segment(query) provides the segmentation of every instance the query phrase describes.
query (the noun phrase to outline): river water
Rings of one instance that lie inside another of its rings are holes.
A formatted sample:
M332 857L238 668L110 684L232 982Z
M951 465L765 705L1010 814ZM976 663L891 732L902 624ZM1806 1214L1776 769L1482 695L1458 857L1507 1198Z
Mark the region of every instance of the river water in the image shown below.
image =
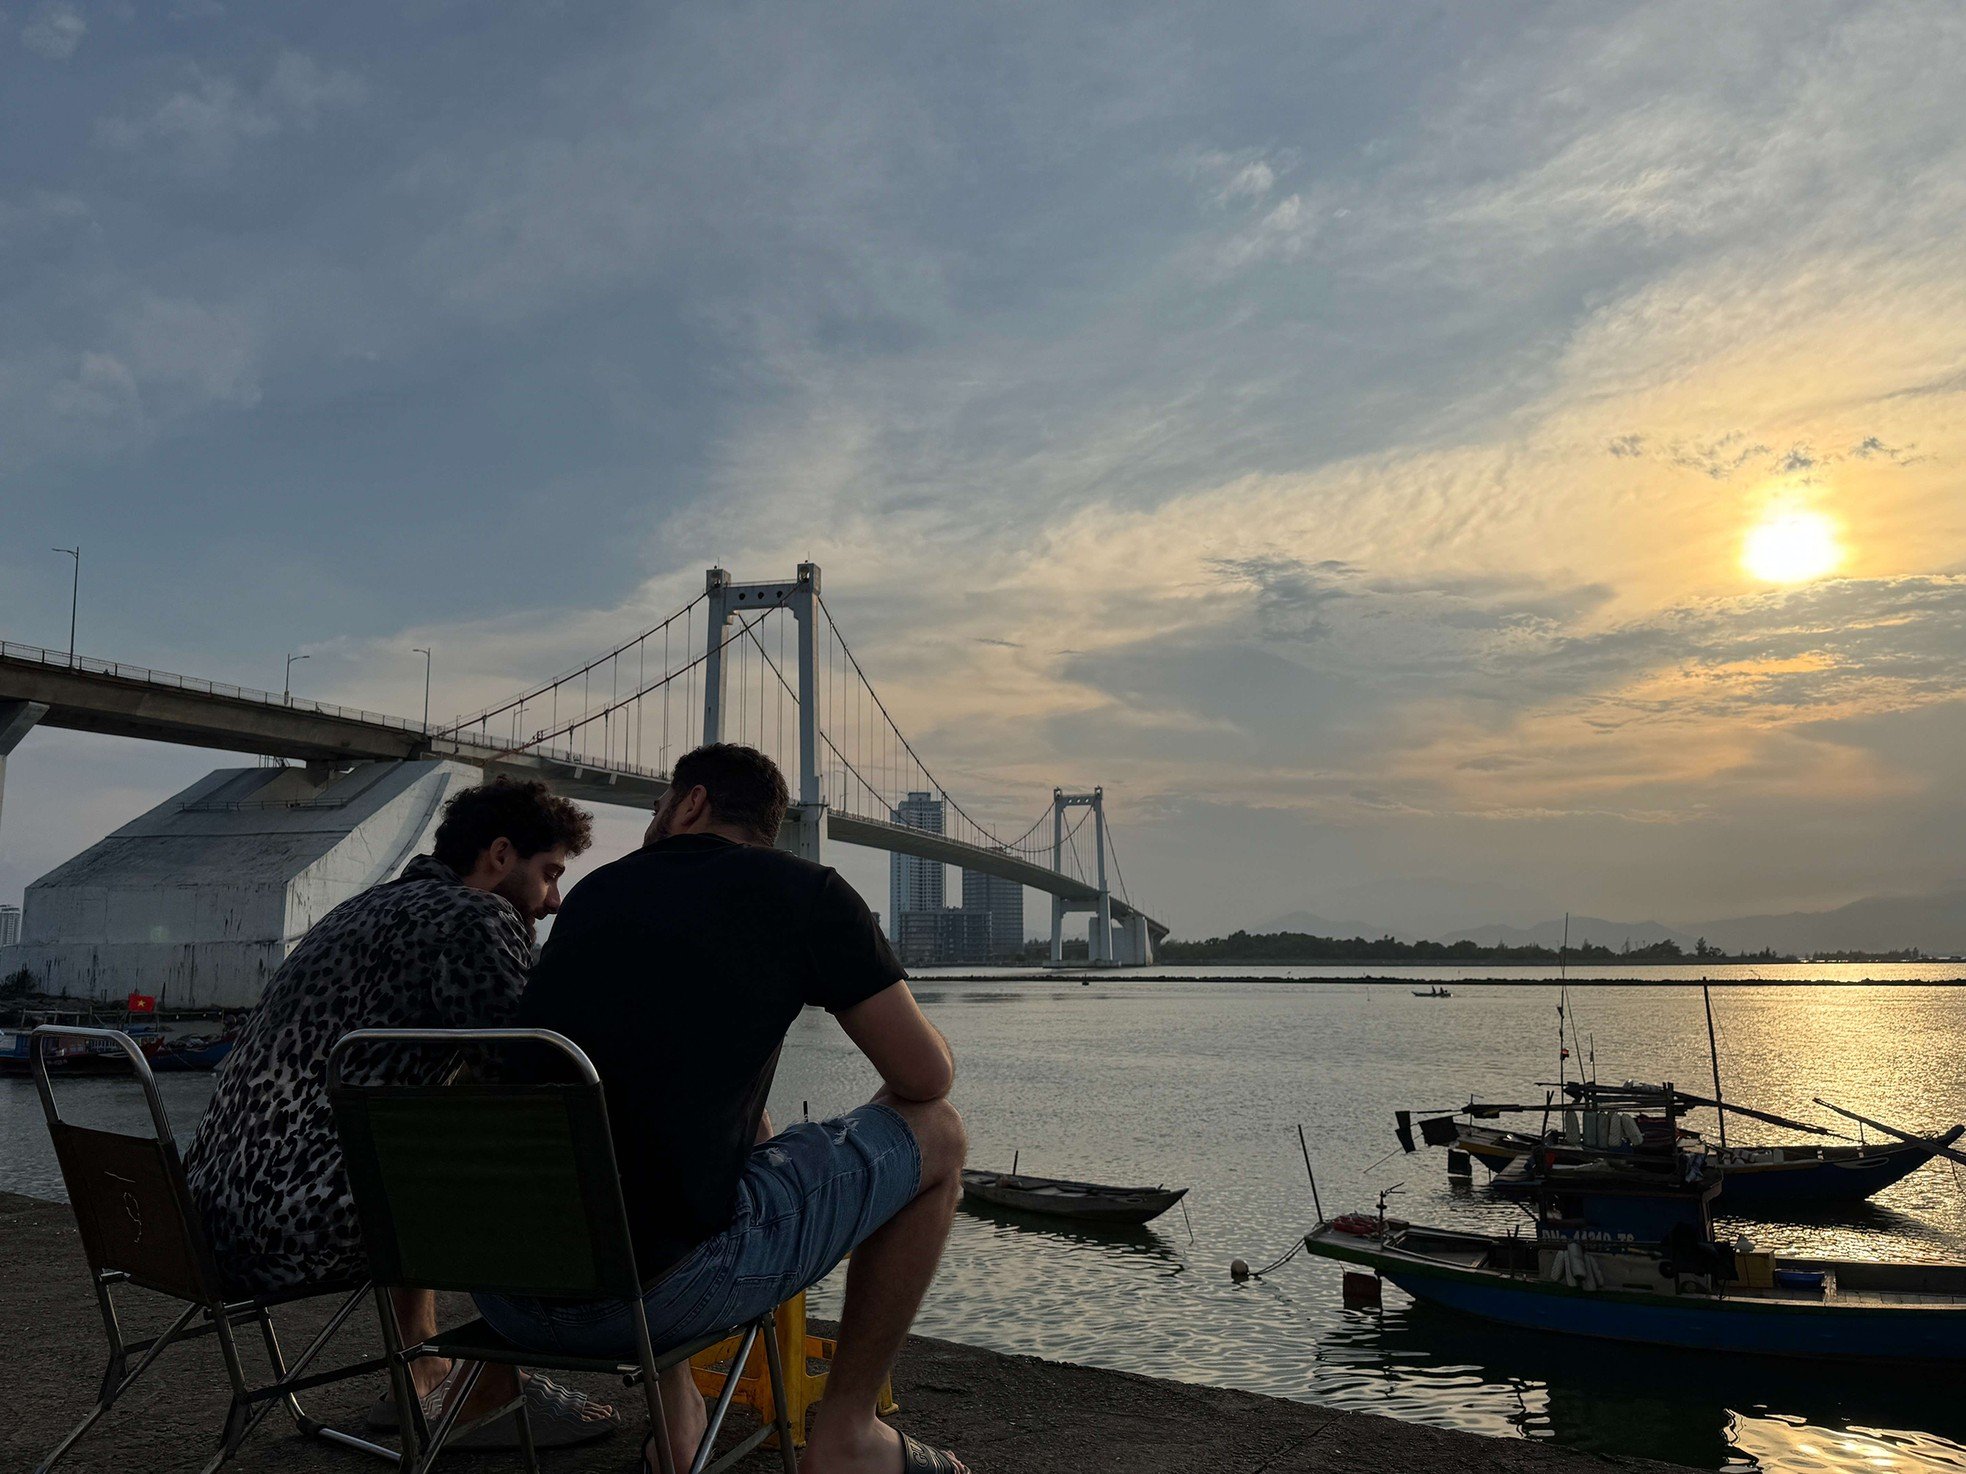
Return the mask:
M1344 1309L1337 1266L1301 1254L1259 1279L1236 1285L1226 1267L1238 1255L1258 1268L1289 1252L1314 1215L1295 1129L1304 1124L1326 1212L1369 1209L1383 1187L1400 1216L1443 1225L1514 1224L1518 1211L1446 1176L1442 1153L1396 1154L1391 1112L1523 1096L1556 1069L1556 990L1525 984L1459 985L1449 1000L1414 999L1409 985L1330 979L1328 968L1326 981L1184 981L1152 977L917 979L917 994L956 1050L973 1164L1111 1181L1188 1185L1187 1205L1134 1234L1091 1235L964 1211L917 1329L971 1344L1250 1390L1446 1426L1716 1468L1869 1471L1966 1469L1966 1406L1926 1376L1833 1374L1798 1363L1737 1361L1514 1333L1414 1305L1389 1287L1381 1310ZM1726 1095L1743 1103L1828 1124L1817 1095L1914 1130L1966 1121L1966 989L1900 984L1824 986L1756 984L1749 975L1713 993ZM1603 1079L1671 1079L1702 1093L1711 1082L1700 990L1683 969L1665 971L1687 985L1573 987L1575 1024ZM1966 1202L1948 1167L1936 1163L1860 1206L1793 1223L1723 1223L1767 1246L1853 1256L1966 1260ZM780 1122L847 1109L870 1093L871 1073L827 1016L808 1012L791 1032L770 1105ZM60 1195L31 1086L0 1080L0 1189ZM210 1089L206 1078L166 1077L175 1125L187 1136ZM113 1082L72 1081L72 1100L97 1120L122 1115ZM1966 972L1957 964L1853 965L1848 973L1940 980ZM1735 1122L1729 1140L1776 1139L1778 1131ZM814 1291L817 1312L836 1307L837 1277ZM1456 973L1430 967L1415 977L1454 984Z

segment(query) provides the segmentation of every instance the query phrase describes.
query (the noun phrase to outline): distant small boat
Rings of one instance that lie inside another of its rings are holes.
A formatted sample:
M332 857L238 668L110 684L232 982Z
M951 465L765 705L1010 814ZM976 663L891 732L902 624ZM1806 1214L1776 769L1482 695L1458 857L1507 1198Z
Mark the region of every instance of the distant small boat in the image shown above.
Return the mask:
M965 1201L1096 1224L1137 1225L1146 1223L1175 1205L1186 1195L1187 1188L1125 1187L967 1168L961 1173Z
M1426 990L1412 990L1412 996L1420 998L1451 998L1453 995L1451 991L1437 984Z

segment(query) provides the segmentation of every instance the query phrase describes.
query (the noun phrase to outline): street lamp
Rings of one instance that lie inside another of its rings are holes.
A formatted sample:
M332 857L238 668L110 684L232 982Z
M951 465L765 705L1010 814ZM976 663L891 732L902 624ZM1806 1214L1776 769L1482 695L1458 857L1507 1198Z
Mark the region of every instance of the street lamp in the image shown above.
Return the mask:
M72 583L71 606L71 628L68 654L70 667L75 664L76 634L76 611L79 598L79 573L80 553L79 544L73 548L51 548L52 551L69 555L74 559L74 574Z
M291 665L297 661L312 657L307 654L287 654L286 659L286 667L285 682L283 690L283 699L287 704L291 704Z
M429 711L432 658L432 652L429 648L421 647L413 647L413 653L423 653L426 658L426 677L424 697L423 726L427 734L429 727Z

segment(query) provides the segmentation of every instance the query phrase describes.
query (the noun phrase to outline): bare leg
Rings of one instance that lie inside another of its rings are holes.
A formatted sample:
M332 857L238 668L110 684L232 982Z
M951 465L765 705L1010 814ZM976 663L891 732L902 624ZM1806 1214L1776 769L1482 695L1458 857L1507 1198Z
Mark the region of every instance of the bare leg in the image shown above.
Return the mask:
M397 1289L390 1291L393 1308L399 1324L405 1346L413 1346L435 1335L437 1331L435 1293L419 1289ZM411 1362L409 1370L417 1394L424 1397L444 1379L452 1367L448 1358L424 1357Z
M696 1386L688 1361L662 1372L660 1380L660 1394L669 1435L673 1463L679 1471L688 1469L708 1422L707 1402ZM645 1441L644 1452L651 1469L660 1469L652 1436Z
M960 1171L967 1149L960 1119L948 1102L906 1102L883 1093L876 1101L898 1111L913 1130L922 1153L921 1185L916 1199L854 1249L848 1270L836 1353L830 1368L825 1397L816 1412L802 1468L805 1474L894 1474L902 1465L899 1434L879 1421L876 1412L878 1394L937 1269L960 1193Z

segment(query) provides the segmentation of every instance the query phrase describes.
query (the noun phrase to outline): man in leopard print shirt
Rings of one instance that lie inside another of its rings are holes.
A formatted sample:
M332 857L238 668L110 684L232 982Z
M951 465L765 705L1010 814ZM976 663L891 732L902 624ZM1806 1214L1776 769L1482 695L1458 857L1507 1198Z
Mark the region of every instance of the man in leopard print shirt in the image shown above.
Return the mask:
M531 963L535 921L559 910L559 881L570 859L591 843L591 817L538 783L501 779L457 793L447 804L430 855L414 858L398 877L338 905L306 934L270 981L253 1016L217 1076L215 1093L186 1156L187 1179L212 1241L221 1274L242 1293L262 1293L365 1277L366 1261L325 1090L325 1062L334 1042L353 1029L388 1027L495 1027L512 1023ZM417 1083L442 1063L399 1049L353 1065L348 1078L361 1082ZM405 1331L413 1339L435 1333L434 1295L412 1290L397 1296ZM448 1368L437 1360L414 1363L419 1392L429 1392Z

